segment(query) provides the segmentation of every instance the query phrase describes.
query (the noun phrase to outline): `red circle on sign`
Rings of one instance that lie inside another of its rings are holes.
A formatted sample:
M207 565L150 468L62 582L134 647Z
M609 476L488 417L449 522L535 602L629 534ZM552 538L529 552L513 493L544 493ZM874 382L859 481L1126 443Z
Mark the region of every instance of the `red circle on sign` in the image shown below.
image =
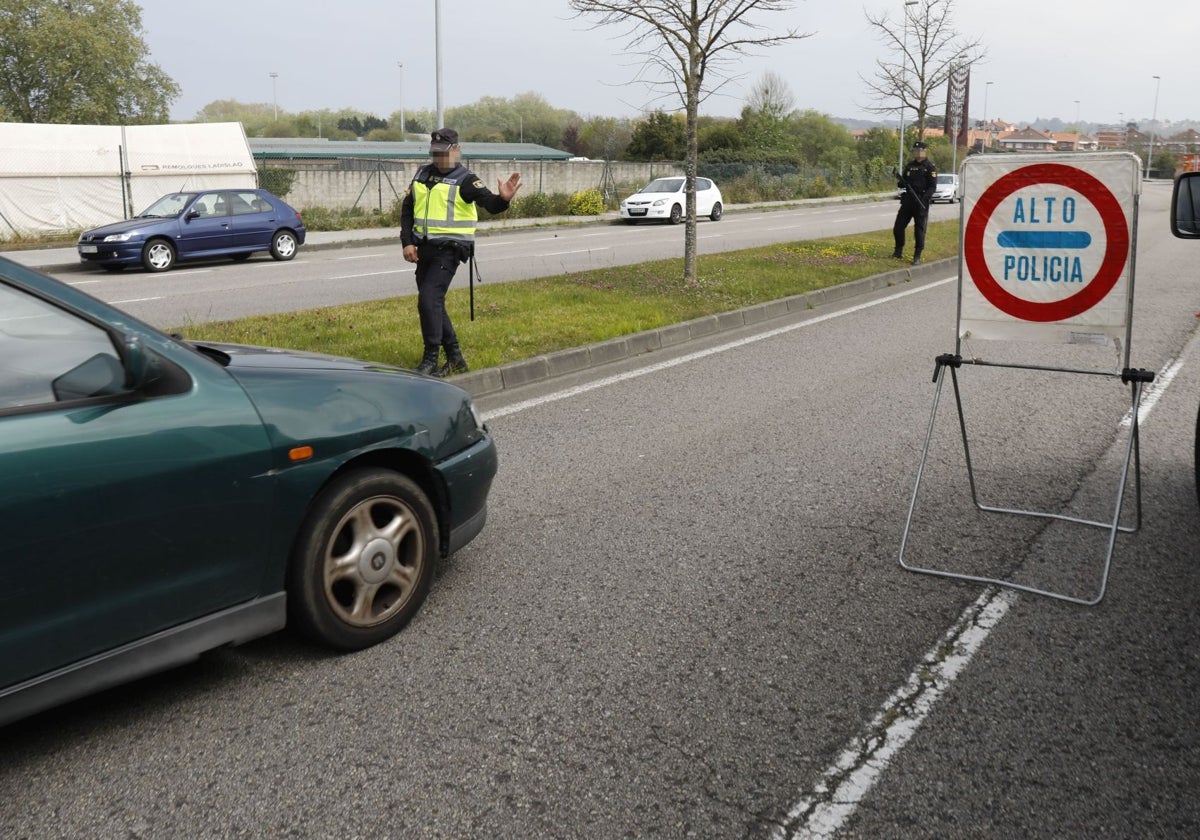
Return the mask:
M1130 238L1125 216L1120 204L1104 184L1092 175L1072 166L1046 163L1023 167L996 180L977 201L968 220L964 236L964 256L969 272L981 294L996 308L1009 315L1026 321L1047 322L1065 320L1087 311L1101 301L1118 282L1127 260ZM988 267L982 250L985 228L997 206L1012 193L1024 187L1045 183L1056 184L1075 190L1089 200L1098 210L1104 225L1106 240L1105 254L1096 275L1078 293L1057 301L1035 302L1014 295L1000 286Z

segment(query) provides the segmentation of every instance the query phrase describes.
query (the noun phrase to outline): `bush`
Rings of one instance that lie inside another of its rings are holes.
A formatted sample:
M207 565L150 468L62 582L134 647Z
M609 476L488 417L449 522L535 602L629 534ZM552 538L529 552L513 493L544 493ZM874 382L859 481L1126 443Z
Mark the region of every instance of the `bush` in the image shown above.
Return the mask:
M512 217L529 218L537 218L552 215L552 209L550 196L543 193L535 193L530 195L516 198L511 204L507 214Z
M588 216L599 215L604 212L605 206L603 197L597 189L589 189L576 193L571 196L568 209L568 214L574 216Z
M293 185L297 174L296 170L283 168L263 166L258 169L258 179L259 187L266 190L279 198L285 198Z

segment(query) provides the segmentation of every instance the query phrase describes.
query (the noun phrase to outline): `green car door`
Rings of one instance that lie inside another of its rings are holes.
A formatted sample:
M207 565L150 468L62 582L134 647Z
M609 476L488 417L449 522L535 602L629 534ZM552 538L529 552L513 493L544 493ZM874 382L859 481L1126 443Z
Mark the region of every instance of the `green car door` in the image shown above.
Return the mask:
M162 372L152 387L129 388L130 371L116 344L129 337L104 324L101 313L85 316L0 281L0 688L41 675L262 594L268 584L271 484L267 435L247 395L223 370L148 329L136 339Z

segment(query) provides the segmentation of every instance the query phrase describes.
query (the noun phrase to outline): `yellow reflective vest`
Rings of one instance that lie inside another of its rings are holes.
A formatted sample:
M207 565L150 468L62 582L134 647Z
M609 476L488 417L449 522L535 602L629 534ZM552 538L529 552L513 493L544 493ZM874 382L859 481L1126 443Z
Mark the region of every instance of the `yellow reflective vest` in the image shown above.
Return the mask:
M432 184L421 179L425 169L418 172L411 185L413 197L413 234L416 241L451 241L469 243L473 242L478 219L478 212L475 203L462 200L460 186L466 178L473 177L465 167L460 165Z

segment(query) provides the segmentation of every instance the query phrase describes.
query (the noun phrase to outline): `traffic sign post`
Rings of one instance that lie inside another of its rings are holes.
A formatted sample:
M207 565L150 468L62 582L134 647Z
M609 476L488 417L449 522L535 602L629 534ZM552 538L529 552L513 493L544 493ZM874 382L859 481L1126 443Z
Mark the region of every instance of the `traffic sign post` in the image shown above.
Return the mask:
M1089 606L1103 599L1118 533L1134 533L1142 523L1138 411L1144 386L1153 380L1153 373L1130 367L1137 213L1141 179L1139 159L1128 153L972 156L963 165L956 351L935 358L933 407L900 546L899 565L911 571L1013 588ZM962 364L1089 375L1130 386L1132 406L1130 432L1110 519L1083 519L1055 512L1034 511L980 502L958 375ZM1108 530L1108 543L1095 592L1089 596L1059 592L1002 579L908 564L905 555L947 371L952 381L972 502L979 511L1059 521ZM1118 347L1121 364L1114 370L1079 369L1063 366L964 358L963 343L976 341L1033 342ZM1136 497L1136 520L1122 525L1122 512L1131 470Z

